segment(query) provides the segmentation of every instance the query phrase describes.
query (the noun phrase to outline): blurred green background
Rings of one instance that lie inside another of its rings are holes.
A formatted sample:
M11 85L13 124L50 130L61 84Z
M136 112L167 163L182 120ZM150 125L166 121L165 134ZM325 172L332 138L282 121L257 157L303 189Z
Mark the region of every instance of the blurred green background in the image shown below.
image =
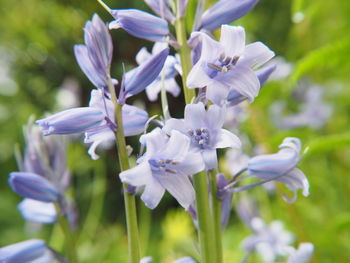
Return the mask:
M310 0L261 0L254 10L233 24L245 26L249 42L260 40L295 66L291 75L283 80L269 82L254 103L248 106L249 117L240 127L251 143L244 148L250 154L255 146L261 146L273 153L285 136L298 136L310 149L300 166L310 180L310 197L299 196L297 202L291 205L284 202L279 194L268 194L262 188L251 190L246 194L258 200L262 217L268 222L277 219L283 221L287 229L296 234L297 243L309 241L315 244L313 263L350 262L350 182L349 178L350 162L350 132L349 128L350 104L350 58L350 2L343 0L328 1ZM0 11L0 167L0 247L35 236L46 238L53 247L60 249L62 245L62 235L58 229L47 226L36 232L38 226L24 221L15 207L22 199L11 191L7 183L8 173L17 169L14 158L15 143L23 150L22 127L31 115L41 117L46 112L54 112L75 104L86 105L92 85L79 69L73 54L73 45L83 42L83 25L96 12L107 22L112 19L95 1L39 0L1 0ZM79 255L82 262L126 262L127 248L121 187L116 177L118 167L114 150L107 151L98 162L91 160L81 138L75 138L69 147L69 168L74 176L74 196L77 201L80 216ZM176 203L172 198L165 198L156 210L151 213L139 202L140 223L143 255L153 255L156 262L169 262L178 257L194 254L195 232L190 218ZM270 105L278 100L284 101L289 112L297 111L299 103L295 98L295 90L302 79L321 85L327 102L333 107L332 116L320 130L302 127L291 130L280 130L274 126L269 110ZM130 36L122 31L112 31L114 46L114 60L112 75L120 79L123 62L127 67L135 65L134 56L142 46L150 47L151 43ZM250 232L233 212L229 226L224 235L225 262L239 262L243 254L240 243ZM150 11L143 1L107 1L111 8L137 8ZM184 104L182 96L176 99L169 97L172 116L181 116ZM143 93L135 99L135 103L144 104L153 113L159 111L159 103L148 103ZM133 138L128 142L137 149L137 138ZM64 95L67 91L72 92L68 100ZM250 262L260 262L258 256ZM238 193L234 199L234 206L239 197ZM196 2L191 0L189 5L194 6Z

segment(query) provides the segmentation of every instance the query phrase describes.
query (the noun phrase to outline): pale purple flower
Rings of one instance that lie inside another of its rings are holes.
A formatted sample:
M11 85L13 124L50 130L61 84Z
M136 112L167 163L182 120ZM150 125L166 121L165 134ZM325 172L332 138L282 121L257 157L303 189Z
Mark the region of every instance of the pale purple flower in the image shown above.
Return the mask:
M251 103L257 95L260 89L260 81L257 74L254 70L259 68L273 57L274 53L266 46L260 42L255 42L245 46L245 32L242 27L236 26L222 25L220 41L218 42L211 38L207 34L200 32L196 32L192 33L191 38L200 38L201 42L201 54L199 59L190 72L187 81L188 88L201 88L206 87L206 98L219 105L225 103L230 92L234 91L248 99Z
M138 159L137 166L121 173L120 176L122 182L138 187L145 186L141 198L149 209L153 209L158 205L166 189L186 210L195 201L195 193L191 182L189 176L204 170L204 164L199 153L190 152L190 138L177 131L172 131L170 138L158 128L156 129L140 138L140 142L147 147L145 154Z
M286 137L283 141L279 147L280 149L278 153L273 154L269 154L259 155L249 160L247 167L250 175L263 180L275 180L284 183L290 190L294 192L294 196L291 201L295 201L297 192L300 187L304 196L309 196L309 183L306 177L302 171L297 168L295 168L298 164L300 160L301 143L298 138L290 137Z
M314 250L314 245L311 243L301 243L298 248L296 251L296 249L291 247L287 249L290 254L286 263L306 263L310 261L312 257Z
M173 130L177 130L186 135L191 140L191 149L196 152L200 152L201 154L207 169L213 169L217 168L217 157L216 148L241 148L241 143L238 137L227 130L222 129L225 119L225 108L221 108L216 105L210 105L207 111L206 110L204 104L200 102L197 104L190 104L186 105L184 119L171 119L166 122L163 130L169 134Z
M250 236L243 241L243 247L247 254L255 251L262 257L263 261L267 263L271 263L275 261L278 256L286 256L287 252L286 248L295 240L292 234L284 229L282 222L278 221L273 221L270 225L266 225L264 221L260 218L253 218L251 224L252 229L254 232L254 234Z
M90 130L85 133L85 143L92 143L89 150L89 153L94 161L100 157L95 153L95 151L98 145L113 142L115 141L115 137L114 130L118 127L116 127L113 102L109 98L105 96L101 90L91 90L91 97L89 107L102 111L107 121L98 126ZM122 105L122 113L124 132L124 136L131 136L139 134L143 132L145 125L148 120L148 116L147 112L137 107L127 104Z
M122 86L122 90L118 99L122 102L124 102L126 98L137 94L141 92L149 85L158 78L168 57L169 53L169 48L165 48L156 50L158 52L152 56L148 59L142 61L139 66L127 72L124 77L124 81Z
M146 39L152 41L165 41L167 36L169 35L169 31L167 21L163 19L140 10L134 9L111 9L111 14L116 20L111 22L109 25L109 29L117 29L122 28L130 34L136 37Z
M77 108L74 108L62 111L43 119L37 120L36 122L40 127L44 135L59 134L68 134L81 133L85 132L94 127L98 126L105 121L104 114L99 109L88 107L81 107Z
M233 194L231 191L224 189L228 184L229 183L224 174L217 174L216 178L217 182L217 185L218 197L221 201L221 225L223 230L227 225L230 218L232 206L232 200Z
M164 85L165 90L170 93L175 97L179 95L181 90L175 79L178 74L176 68L179 64L179 60L174 56L168 55L165 61L163 69L158 77L150 84L145 89L147 96L150 101L154 101L158 99L158 95ZM153 57L157 54L162 50L167 47L167 43L157 42L153 45L152 53L149 53L145 47L140 50L136 56L136 60L139 65L144 63Z
M302 127L309 127L313 129L320 129L326 124L330 117L332 113L332 107L324 101L322 88L318 86L312 86L309 88L303 89L301 90L302 94L300 109L300 111L294 114L286 115L282 114L285 110L286 106L282 101L278 101L271 105L270 110L271 115L275 125L281 129L292 129Z
M113 46L111 37L109 33L108 28L105 23L101 20L97 14L94 14L91 21L87 21L85 25L84 31L84 35L85 45L75 45L74 50L77 61L80 67L85 74L94 85L98 88L106 89L108 91L107 79L109 78L111 61L112 60Z
M53 203L49 203L35 200L33 199L25 198L18 206L18 208L24 218L28 221L33 222L50 224L56 222L57 216L55 207Z
M51 252L43 240L34 239L29 240L17 243L0 248L0 262L9 263L32 263L36 262L45 263L51 263L53 260L53 256Z
M25 172L12 172L9 176L9 183L13 191L22 196L26 198L29 198L44 202L54 202L58 201L61 196L59 189L53 184L45 178L39 175L33 173Z
M204 29L202 30L213 31L220 27L223 24L229 24L243 16L253 8L254 8L258 1L259 0L219 0L212 6L203 13L201 17L199 25L196 29L199 30Z

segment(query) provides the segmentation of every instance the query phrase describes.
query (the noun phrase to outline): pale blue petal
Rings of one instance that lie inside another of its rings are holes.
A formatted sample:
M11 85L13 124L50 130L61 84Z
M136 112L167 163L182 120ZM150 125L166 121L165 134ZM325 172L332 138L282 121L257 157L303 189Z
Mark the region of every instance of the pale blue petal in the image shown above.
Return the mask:
M128 170L122 172L118 175L123 183L129 184L133 186L142 186L150 184L153 180L152 176L152 172L150 166L147 161L145 161Z
M43 202L27 198L26 198L17 206L20 211L23 217L28 221L40 223L50 224L56 222L56 211L53 203L51 203Z
M294 169L285 175L282 176L277 179L277 181L283 182L291 191L295 192L299 189L303 189L302 190L303 195L307 197L309 194L309 183L307 178L303 172L299 169L298 168L294 168Z
M201 153L197 152L189 152L186 156L186 157L181 163L176 166L179 173L187 175L193 175L204 170L205 168L205 166Z
M211 79L204 70L206 63L201 61L198 61L195 66L193 66L187 78L186 85L187 83L188 88L202 88L206 86L213 81Z
M218 169L218 163L216 149L212 149L210 150L204 150L202 151L202 155L205 165L206 170Z
M204 127L204 122L203 122L206 115L206 111L203 103L200 102L196 104L190 104L186 105L185 109L184 118L186 125L187 126L193 128L191 129L196 129Z
M188 153L190 145L190 139L185 135L176 130L172 130L170 138L166 146L162 152L162 156L165 158L179 162L180 162L186 158L186 154Z
M240 139L235 135L229 131L225 129L221 129L218 135L217 136L217 141L215 145L215 148L226 148L228 147L233 148L240 149L242 145Z
M153 209L157 207L159 203L165 192L165 190L163 187L155 178L151 177L151 178L145 187L144 191L141 196L141 198L145 204L148 208Z
M163 128L163 131L169 135L170 135L172 130L177 130L185 134L189 131L186 129L185 122L183 119L177 119L173 118L168 120L167 120Z
M248 67L255 68L262 66L264 64L274 57L275 53L272 51L265 45L261 42L255 42L251 44L248 44L245 48L242 58L239 59L237 64L242 65L244 65Z
M192 203L194 202L195 198L195 193L192 184L187 175L171 174L166 174L168 175L158 177L159 182L179 203L182 206L187 210Z
M276 69L276 65L270 65L261 68L255 72L259 80L260 84L261 88L262 87L270 76L275 70Z
M243 27L239 26L222 25L221 27L221 31L220 42L224 49L225 55L231 58L238 56L238 57L242 55L246 47L245 46L245 31Z
M226 108L224 107L220 107L216 105L210 105L207 111L207 123L208 127L210 130L214 130L221 129L225 121L225 116Z

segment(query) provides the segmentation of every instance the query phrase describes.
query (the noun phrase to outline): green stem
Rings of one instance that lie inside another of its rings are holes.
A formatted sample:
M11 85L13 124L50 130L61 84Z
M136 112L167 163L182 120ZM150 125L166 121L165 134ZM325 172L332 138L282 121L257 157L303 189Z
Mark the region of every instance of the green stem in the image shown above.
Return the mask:
M212 207L214 223L214 237L217 256L217 263L222 263L223 261L223 257L222 238L221 234L222 230L221 225L221 203L218 197L217 192L217 184L216 177L217 171L215 170L210 170L209 173L211 185L211 193Z
M128 239L129 255L129 263L139 263L140 259L139 233L138 228L136 207L135 196L127 192L127 185L123 183L124 200L126 216L127 230ZM124 132L122 116L122 106L117 102L117 98L114 87L112 83L110 77L108 80L108 85L114 107L115 120L117 127L117 131L115 132L117 144L117 149L119 160L120 168L122 172L130 168L125 139Z
M187 77L190 71L192 66L191 55L191 51L188 45L187 44L187 37L186 32L185 19L184 17L180 17L179 13L175 23L175 24L176 35L177 41L180 45L178 52L180 56L182 71L182 76L183 88L186 104L189 104L195 96L195 92L194 89L189 89L186 84ZM179 10L179 6L177 6L177 10ZM180 0L176 2L179 4Z
M64 235L65 241L65 245L67 256L69 260L70 263L77 263L78 261L77 259L76 242L74 233L73 233L66 216L60 214L61 211L58 203L55 203L55 206L58 219L58 222Z
M198 231L200 246L200 252L202 260L202 263L215 263L216 253L212 253L215 247L213 236L214 236L212 225L213 227L212 217L210 211L208 191L208 186L207 177L205 172L194 174L193 178L196 195L197 214L198 224Z

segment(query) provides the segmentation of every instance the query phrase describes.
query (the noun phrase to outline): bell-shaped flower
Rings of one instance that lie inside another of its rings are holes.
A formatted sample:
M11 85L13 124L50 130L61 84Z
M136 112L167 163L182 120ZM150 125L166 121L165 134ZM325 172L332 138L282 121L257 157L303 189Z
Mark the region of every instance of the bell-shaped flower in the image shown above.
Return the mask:
M55 207L53 203L43 202L27 198L26 198L17 206L20 211L22 215L27 221L40 223L49 224L56 222L57 217Z
M260 67L272 58L275 54L266 46L260 42L255 42L245 46L245 32L242 27L236 26L222 25L220 41L218 42L213 39L206 34L201 32L196 32L192 33L191 38L200 38L201 42L201 54L199 59L190 72L187 81L188 88L201 88L206 87L206 97L213 102L220 105L226 101L230 91L233 90L247 98L251 103L257 95L260 89L260 82L256 72L254 70Z
M89 150L89 153L94 160L99 158L98 157L95 152L97 146L103 143L113 142L115 139L114 131L117 127L114 118L114 107L113 103L109 98L105 96L101 90L92 90L91 97L89 107L102 111L107 121L98 126L90 130L85 133L85 143L92 143ZM122 114L124 130L124 136L131 136L139 134L143 132L145 125L148 120L148 116L147 112L137 107L126 104L122 105Z
M36 200L44 202L53 202L58 201L61 195L60 191L59 191L55 185L42 176L33 173L25 172L12 172L9 176L9 183L13 191L22 196L26 198L30 198Z
M84 32L85 45L75 45L74 50L76 59L80 67L85 74L94 85L95 87L104 89L108 90L107 80L109 76L110 72L110 67L112 58L113 48L112 40L107 26L100 18L97 14L94 14L91 21L87 21L84 29L85 33Z
M175 79L178 74L178 72L176 68L179 64L179 60L174 56L168 55L165 61L164 66L160 74L152 83L147 86L145 90L147 96L150 101L154 101L157 100L159 92L161 91L162 87L168 92L172 94L175 98L179 95L181 90ZM145 47L140 50L136 56L136 62L140 65L146 62L157 54L167 46L167 44L162 42L156 42L152 49L152 53L149 53Z
M286 263L306 263L310 261L312 257L314 250L314 245L311 243L301 243L298 248L299 249L296 249L292 247L288 248L288 251L290 254Z
M45 263L49 263L53 262L53 257L52 253L43 240L34 239L29 240L17 243L0 248L0 262L9 263L31 263L36 262Z
M206 110L204 104L200 101L199 103L186 105L184 119L169 119L165 124L164 131L169 134L173 130L178 130L189 138L191 142L191 148L193 151L201 153L203 159L207 170L214 169L218 167L216 148L241 148L241 142L237 136L227 130L222 129L225 119L225 108L222 108L216 105L210 105L207 111Z
M309 196L309 183L306 177L302 171L297 168L295 168L298 164L300 160L301 143L298 138L290 137L286 137L283 141L279 147L280 149L278 153L274 154L269 154L259 155L250 159L247 166L248 170L251 175L263 180L274 180L279 181L285 184L290 190L294 192L294 198L289 201L294 201L296 197L297 190L301 188L304 196Z
M253 9L259 0L219 0L212 6L203 13L197 30L201 30L213 31L217 29L224 24L229 24L243 16L247 13L252 9Z
M163 48L155 54L148 59L142 61L139 66L129 71L125 75L124 82L122 86L122 91L120 97L119 95L119 100L123 101L127 98L131 96L135 95L141 92L158 78L161 72L168 57L169 53L169 48ZM138 61L141 62L140 55Z
M55 114L43 119L37 120L36 122L40 127L44 135L59 134L69 134L82 133L90 129L100 125L105 120L103 112L99 109L88 107L81 107L65 110Z
M282 222L278 221L273 221L270 225L266 225L264 221L260 218L253 218L251 224L250 224L254 233L243 241L243 247L246 253L250 253L254 251L261 255L264 262L269 263L275 262L276 258L280 256L286 256L287 254L286 248L295 240L292 234L284 229Z
M110 23L109 26L110 29L117 29L122 28L130 34L136 37L146 39L152 41L165 41L169 33L168 25L167 21L159 17L155 16L143 11L135 9L114 9L110 10L111 15L116 19Z
M204 164L199 153L190 152L190 138L177 131L172 131L170 139L163 133L161 129L157 128L156 129L140 138L140 142L147 147L145 154L139 158L137 166L119 174L121 181L136 187L145 186L141 198L148 208L153 209L158 205L166 189L186 210L195 201L195 193L191 182L189 176L204 170Z

